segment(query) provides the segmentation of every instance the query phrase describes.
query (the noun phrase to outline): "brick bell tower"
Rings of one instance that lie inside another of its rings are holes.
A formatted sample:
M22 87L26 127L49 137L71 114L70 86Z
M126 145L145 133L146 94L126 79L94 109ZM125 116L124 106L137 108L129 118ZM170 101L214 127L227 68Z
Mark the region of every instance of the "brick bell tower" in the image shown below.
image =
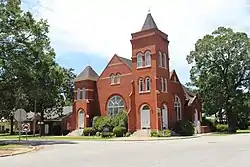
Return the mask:
M92 120L92 119L95 115L99 115L99 113L97 113L99 109L99 104L97 99L98 93L96 83L99 77L97 73L93 70L91 66L88 66L75 78L74 83L75 90L74 91L73 115L73 122L74 128L72 129L81 129L85 127L91 126Z
M136 129L160 129L159 121L158 100L158 95L161 93L160 88L161 90L160 77L169 78L169 73L168 42L168 35L159 30L151 14L152 13L148 13L143 25L141 31L131 34L132 38L131 40L132 48L132 66L134 89L134 94L135 106L133 111L136 118Z

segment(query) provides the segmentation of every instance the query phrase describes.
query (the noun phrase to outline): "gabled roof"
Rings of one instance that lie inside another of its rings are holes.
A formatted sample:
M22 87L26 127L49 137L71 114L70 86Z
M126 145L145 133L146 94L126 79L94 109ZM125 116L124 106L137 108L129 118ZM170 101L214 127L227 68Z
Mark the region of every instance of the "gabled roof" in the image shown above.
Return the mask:
M99 75L93 70L91 66L87 66L75 79L74 81L90 80L97 81L99 77Z
M44 114L44 118L47 120L59 120L66 117L67 116L71 114L73 110L72 106L64 106L62 111L61 113L56 110L55 108L47 109ZM34 120L35 116L35 113L31 111L27 113L27 121L31 121ZM37 113L36 116L40 117L40 113Z
M188 88L181 84L182 87L185 94L185 97L188 102L187 103L189 107L193 102L194 102L197 97L195 93L189 90Z
M187 105L189 106L194 102L197 97L196 93L195 93L191 91L185 86L182 84L181 85L185 95L185 97L187 101ZM176 77L177 75L175 71L175 70L172 70L169 75L170 79L175 72Z
M156 24L151 14L152 13L148 13L145 21L141 30L142 31L152 29L158 29Z
M122 57L118 56L119 59L131 69L132 69L132 61L129 59Z

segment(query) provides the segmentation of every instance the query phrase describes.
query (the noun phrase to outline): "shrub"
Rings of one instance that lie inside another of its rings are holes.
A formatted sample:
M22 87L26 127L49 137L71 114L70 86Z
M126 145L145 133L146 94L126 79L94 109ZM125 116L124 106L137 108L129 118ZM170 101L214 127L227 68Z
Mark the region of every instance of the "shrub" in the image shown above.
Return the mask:
M153 137L158 137L158 131L154 130L153 129L150 133L150 136Z
M216 126L217 132L228 132L228 125L224 124L219 124Z
M122 111L120 112L113 117L112 118L112 123L113 127L119 126L121 127L125 127L127 130L128 119L128 115L126 111Z
M171 137L171 131L170 130L166 130L158 131L155 130L151 131L151 132L150 136L153 137Z
M111 130L115 127L117 126L124 127L126 130L127 131L128 124L127 119L128 121L128 115L126 111L121 111L123 112L120 112L114 116L113 117L107 116L105 116L95 117L93 120L94 129L97 131L101 132L103 131L103 127L105 126L109 126L110 131Z
M171 130L164 130L162 131L163 137L171 137Z
M90 127L86 127L88 128L84 128L83 133L84 136L91 136L95 135L96 132L94 128Z
M125 134L125 137L129 137L131 134L132 133L128 132Z
M194 133L194 128L191 122L187 120L180 120L176 122L174 129L175 132L182 136L192 136Z
M94 119L94 129L97 131L102 132L104 127L105 126L109 126L110 129L112 129L112 122L111 117L107 116L101 116L99 117Z
M101 132L96 132L96 136L98 137L101 136Z
M113 132L116 137L123 137L123 136L126 132L126 128L124 127L116 126L115 128L114 126Z
M245 109L247 110L243 110L237 114L237 128L241 130L247 130L249 125L250 125L250 118L249 109Z
M204 117L202 119L201 125L204 126L208 126L212 132L215 132L216 131L216 127L217 123L215 119L208 119Z

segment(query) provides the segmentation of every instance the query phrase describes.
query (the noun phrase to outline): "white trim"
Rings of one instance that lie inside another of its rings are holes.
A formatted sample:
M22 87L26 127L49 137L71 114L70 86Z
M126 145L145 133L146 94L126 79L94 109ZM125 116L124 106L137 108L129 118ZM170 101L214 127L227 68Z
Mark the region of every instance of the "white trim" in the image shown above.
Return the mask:
M150 92L151 88L151 81L150 77L146 77L145 80L145 92ZM149 88L149 89L146 88L150 87Z
M159 65L157 66L162 67L163 67L162 60L162 54L160 50L158 53L158 57L157 61L158 59L158 63Z
M143 84L143 78L139 78L138 83L138 91L139 93L143 92L143 87L144 89Z
M163 62L164 68L167 68L167 57L166 53L163 53Z
M139 68L143 67L143 55L140 51L137 55L137 68Z
M110 83L111 85L115 83L115 74L111 74L110 77Z
M182 120L182 111L181 102L180 98L176 95L174 97L174 108L176 115L176 117L177 121ZM176 109L177 107L177 111Z
M151 117L151 112L150 107L146 104L145 104L141 106L140 111L140 117L141 125L141 129L150 129L151 125L150 127L151 121L150 123L151 119L150 121ZM144 110L142 109L146 106L150 109L144 109Z
M195 109L194 114L194 123L196 127L198 122L199 120L199 116L198 111L199 110Z
M118 113L120 109L124 109L125 107L125 102L122 97L118 95L115 95L111 97L108 101L107 105L107 109L108 115L113 116ZM120 103L121 101L123 105L120 105ZM120 98L120 100L116 99L119 98ZM116 111L117 108L117 113L115 113Z
M147 67L151 66L151 52L150 51L146 51L145 54L145 67Z
M163 126L162 124L163 128L165 125L167 130L168 128L168 109L166 104L163 104L163 109L161 109L162 113L161 112L162 116L162 122Z
M78 112L78 124L77 122L78 126L78 129L86 127L85 126L85 114L84 110L80 109ZM81 120L81 124L80 122Z

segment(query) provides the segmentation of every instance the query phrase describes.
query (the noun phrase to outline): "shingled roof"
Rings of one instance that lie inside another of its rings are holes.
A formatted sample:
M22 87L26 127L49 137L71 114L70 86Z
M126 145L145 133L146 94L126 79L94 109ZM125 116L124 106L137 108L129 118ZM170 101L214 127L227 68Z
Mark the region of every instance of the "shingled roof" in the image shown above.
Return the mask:
M141 30L142 31L152 29L158 29L156 24L151 14L152 13L148 13L145 21Z
M87 66L75 79L74 81L90 80L97 81L99 77L99 75L93 70L91 66Z
M124 63L131 69L132 69L132 61L129 59L122 57L118 56L120 60Z

